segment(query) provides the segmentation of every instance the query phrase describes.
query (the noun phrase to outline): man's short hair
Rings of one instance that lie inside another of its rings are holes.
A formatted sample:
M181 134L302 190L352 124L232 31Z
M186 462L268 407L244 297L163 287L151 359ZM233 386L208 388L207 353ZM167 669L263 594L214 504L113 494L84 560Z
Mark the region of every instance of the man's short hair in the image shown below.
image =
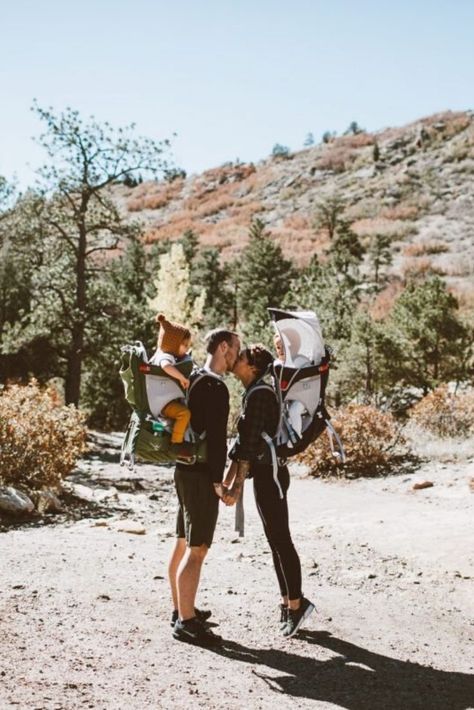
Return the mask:
M212 330L208 332L204 338L206 345L206 351L211 355L215 353L219 345L223 342L227 342L229 346L232 345L232 341L234 337L239 337L236 332L225 329L221 329L217 328Z

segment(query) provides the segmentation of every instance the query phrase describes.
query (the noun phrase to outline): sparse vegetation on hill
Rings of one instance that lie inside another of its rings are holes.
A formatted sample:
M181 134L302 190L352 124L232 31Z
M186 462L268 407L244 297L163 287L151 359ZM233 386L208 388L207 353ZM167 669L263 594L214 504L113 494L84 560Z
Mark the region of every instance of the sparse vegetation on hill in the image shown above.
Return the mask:
M177 310L194 331L195 353L199 354L200 335L208 328L224 325L239 329L246 338L271 343L266 310L269 305L314 309L321 320L326 340L333 346L337 368L331 374L328 399L338 406L354 401L405 411L410 401L403 392L414 387L426 393L445 382L465 383L473 380L474 257L472 206L474 202L474 120L471 114L447 112L401 128L369 134L354 123L341 138L330 134L321 144L287 156L277 154L257 165L234 162L186 179L180 170L163 166L164 180L140 182L144 164L130 162L138 146L122 144L127 176L135 164L141 171L129 180L115 174L83 184L74 173L66 194L55 170L49 174L50 193L31 191L12 204L11 188L1 181L0 191L4 196L0 222L0 364L3 380L26 382L32 374L44 383L54 376L65 380L66 401L80 402L94 427L123 427L128 414L116 372L120 344L137 338L154 347L153 308L186 304ZM75 126L75 140L104 140L101 126L84 126L75 113L70 113L52 143L57 148ZM93 190L84 225L78 207L82 191ZM45 113L48 130L53 130L54 115Z

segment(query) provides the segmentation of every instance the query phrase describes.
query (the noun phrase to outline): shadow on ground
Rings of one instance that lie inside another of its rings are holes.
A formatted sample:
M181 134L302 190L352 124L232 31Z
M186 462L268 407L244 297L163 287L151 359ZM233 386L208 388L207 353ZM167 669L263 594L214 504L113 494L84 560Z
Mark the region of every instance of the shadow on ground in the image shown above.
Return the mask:
M307 632L300 633L299 638L338 654L329 660L322 661L298 655L289 651L252 649L238 643L227 641L215 652L228 658L252 664L254 674L265 682L276 694L275 700L277 704L279 694L331 703L339 707L351 710L463 710L474 707L474 675L438 670L409 661L404 661L375 653L333 636L327 632ZM273 669L282 675L265 675L265 670L259 671L258 665Z

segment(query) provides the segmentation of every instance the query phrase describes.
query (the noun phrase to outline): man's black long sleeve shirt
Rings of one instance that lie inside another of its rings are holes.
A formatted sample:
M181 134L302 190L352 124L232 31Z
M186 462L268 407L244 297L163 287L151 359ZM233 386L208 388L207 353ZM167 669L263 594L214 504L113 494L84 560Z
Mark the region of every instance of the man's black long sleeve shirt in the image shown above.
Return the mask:
M193 471L208 471L213 482L222 482L227 456L227 427L229 412L229 395L227 386L221 378L210 374L205 374L191 389L188 405L191 412L191 425L194 432L198 435L206 432L207 454L207 463L197 463L191 466L179 465L180 470L187 470L191 475ZM194 377L198 377L203 371L191 376L191 384Z

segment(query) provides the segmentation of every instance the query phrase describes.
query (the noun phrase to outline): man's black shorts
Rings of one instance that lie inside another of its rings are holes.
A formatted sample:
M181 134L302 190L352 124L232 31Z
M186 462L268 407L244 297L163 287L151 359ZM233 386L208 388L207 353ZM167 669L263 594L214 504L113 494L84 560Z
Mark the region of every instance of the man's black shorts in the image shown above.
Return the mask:
M176 467L174 478L179 504L176 527L177 537L186 538L187 546L198 546L205 544L207 548L211 546L218 516L219 499L215 492L211 478L208 472L191 471L183 467Z

